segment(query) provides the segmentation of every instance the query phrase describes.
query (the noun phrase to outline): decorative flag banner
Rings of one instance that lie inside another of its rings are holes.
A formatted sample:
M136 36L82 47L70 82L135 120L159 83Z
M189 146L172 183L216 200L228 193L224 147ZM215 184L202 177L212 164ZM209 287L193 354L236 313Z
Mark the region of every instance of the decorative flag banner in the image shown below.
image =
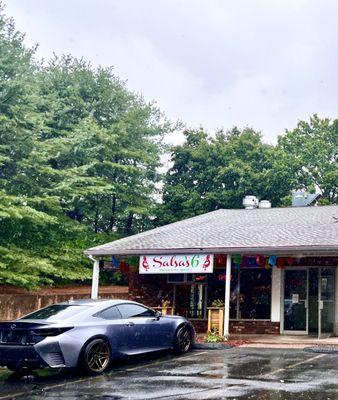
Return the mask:
M128 275L130 267L128 263L125 261L121 261L120 264L120 270L123 274Z
M249 257L247 256L243 256L242 261L240 267L243 268L248 268L250 266L249 263Z
M277 264L277 257L278 256L273 255L269 256L268 262L270 266L275 267Z
M265 260L265 264L264 268L267 269L271 269L271 265L269 263L269 259L267 256Z
M257 268L258 266L257 262L255 257L248 257L248 267L251 268Z
M195 273L213 273L213 255L209 254L189 254L183 255L154 255L140 256L139 267L139 274L156 274Z
M286 263L286 259L284 258L279 257L277 260L277 267L278 269L282 269L284 268Z
M288 257L286 260L288 266L292 266L294 262L294 259L292 257Z
M265 256L261 255L257 255L256 257L256 261L259 267L261 268L265 268L266 263L266 259Z
M118 268L120 265L120 261L114 256L112 256L112 263L113 267Z
M242 262L242 256L240 254L236 254L235 256L234 254L233 261L235 265L240 265Z

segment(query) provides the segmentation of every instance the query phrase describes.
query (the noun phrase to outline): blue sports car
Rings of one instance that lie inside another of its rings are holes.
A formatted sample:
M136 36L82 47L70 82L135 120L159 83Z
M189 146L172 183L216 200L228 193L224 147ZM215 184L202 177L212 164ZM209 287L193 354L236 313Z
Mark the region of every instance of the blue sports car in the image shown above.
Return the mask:
M190 350L194 340L195 332L191 323L181 316L163 316L158 312L141 304L132 301L122 300L77 300L59 303L39 310L13 321L0 323L0 366L4 366L14 371L31 370L41 368L80 368L90 373L100 373L106 370L113 359L143 353L171 349L178 353L184 353Z

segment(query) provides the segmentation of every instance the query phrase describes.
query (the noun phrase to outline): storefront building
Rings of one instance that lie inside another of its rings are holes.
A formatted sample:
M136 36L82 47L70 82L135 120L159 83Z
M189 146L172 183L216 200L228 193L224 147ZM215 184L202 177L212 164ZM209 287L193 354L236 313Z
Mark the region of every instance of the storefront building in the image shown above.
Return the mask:
M210 311L218 308L222 310L222 330L224 334L306 334L324 337L338 334L338 206L318 207L299 207L240 210L219 210L155 229L87 250L86 254L94 259L93 280L93 298L97 297L100 260L133 256L139 258L139 265L131 265L129 269L129 288L131 298L152 307L162 308L167 312L186 316L192 321L199 332L206 332L210 326Z

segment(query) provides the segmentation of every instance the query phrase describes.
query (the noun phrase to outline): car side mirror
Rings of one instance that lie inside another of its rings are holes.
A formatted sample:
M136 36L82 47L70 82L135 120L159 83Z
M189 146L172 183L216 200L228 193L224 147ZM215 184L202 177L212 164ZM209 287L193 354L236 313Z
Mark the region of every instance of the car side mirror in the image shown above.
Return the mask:
M163 314L159 311L155 311L155 317L158 321L162 315Z

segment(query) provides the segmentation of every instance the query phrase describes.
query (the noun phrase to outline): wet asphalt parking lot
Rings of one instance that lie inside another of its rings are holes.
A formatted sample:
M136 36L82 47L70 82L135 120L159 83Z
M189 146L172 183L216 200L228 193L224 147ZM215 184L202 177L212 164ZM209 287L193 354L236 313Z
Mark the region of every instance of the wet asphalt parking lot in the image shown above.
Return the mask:
M158 354L116 363L111 370L97 377L87 377L65 372L40 372L37 376L20 379L3 370L0 385L0 399L51 400L61 399L68 400L102 399L107 400L130 399L203 399L298 400L338 400L338 354L320 354L308 353L301 350L287 349L232 348L225 350L196 350L179 357L168 354Z

